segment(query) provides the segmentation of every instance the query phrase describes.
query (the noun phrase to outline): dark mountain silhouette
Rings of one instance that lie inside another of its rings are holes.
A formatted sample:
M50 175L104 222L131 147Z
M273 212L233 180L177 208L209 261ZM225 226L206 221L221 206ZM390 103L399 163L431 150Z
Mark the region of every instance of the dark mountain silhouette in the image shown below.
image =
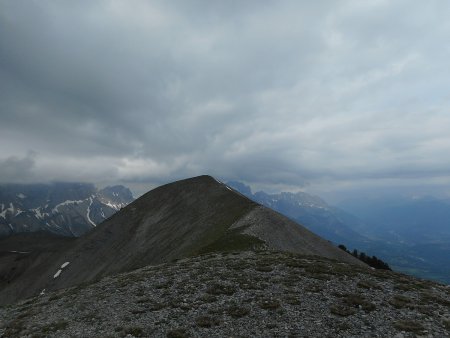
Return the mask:
M28 240L20 236L7 238L0 242L0 274L2 282L0 290L0 303L7 303L48 291L94 281L106 276L128 271L148 265L153 265L210 252L225 251L260 250L279 250L324 257L362 266L366 266L357 259L284 216L254 202L222 183L209 176L201 176L168 184L152 190L118 212L84 236L72 240L55 238L47 238L48 243L41 248L23 244Z

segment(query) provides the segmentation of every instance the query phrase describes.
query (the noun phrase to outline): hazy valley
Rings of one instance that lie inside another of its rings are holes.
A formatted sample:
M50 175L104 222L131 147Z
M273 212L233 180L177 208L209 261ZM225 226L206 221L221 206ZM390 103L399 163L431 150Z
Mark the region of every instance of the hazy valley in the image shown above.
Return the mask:
M319 197L310 195L302 192L294 193L283 192L278 194L269 194L262 191L253 193L249 187L239 182L229 182L230 185L248 197L289 217L316 233L336 244L344 244L350 251L356 249L378 257L389 263L394 270L411 274L420 277L440 281L450 285L450 216L450 202L430 197L417 199L396 197L378 198L374 200L362 198L344 201L336 207L331 206Z

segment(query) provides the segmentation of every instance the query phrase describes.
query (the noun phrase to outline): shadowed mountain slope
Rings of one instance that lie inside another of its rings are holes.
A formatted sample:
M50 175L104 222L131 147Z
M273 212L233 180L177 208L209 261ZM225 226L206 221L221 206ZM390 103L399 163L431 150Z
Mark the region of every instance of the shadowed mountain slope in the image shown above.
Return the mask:
M164 185L147 193L117 213L86 235L67 243L65 247L53 251L52 246L33 252L20 254L20 259L25 259L29 255L38 255L45 251L46 262L39 259L30 263L30 267L14 278L5 282L0 290L0 303L14 302L18 299L35 295L44 290L48 291L94 281L106 276L128 271L148 265L153 265L208 252L265 249L288 251L304 254L311 254L363 266L361 262L287 218L254 202L220 182L208 176L201 176ZM3 262L0 258L0 275L8 275ZM11 262L6 267L12 269ZM19 250L10 247L9 251Z

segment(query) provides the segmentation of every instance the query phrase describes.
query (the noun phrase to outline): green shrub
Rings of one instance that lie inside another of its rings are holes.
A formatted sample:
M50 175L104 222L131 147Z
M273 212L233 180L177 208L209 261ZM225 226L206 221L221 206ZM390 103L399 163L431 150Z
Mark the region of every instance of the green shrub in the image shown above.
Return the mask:
M273 310L278 309L281 305L279 301L275 299L269 298L267 298L260 301L259 306L263 309L269 310Z
M209 285L206 291L208 294L215 295L233 295L236 291L236 287L230 285L218 283L214 283Z
M201 317L197 317L195 321L197 326L206 328L210 328L210 327L219 325L220 323L221 322L217 319L219 318L208 316L199 316Z
M420 333L424 331L424 328L419 322L410 320L401 320L395 322L394 325L395 328L401 331L404 331L416 333Z
M346 317L352 315L356 313L356 310L353 308L347 306L335 304L330 307L330 311L331 313L339 316Z
M190 336L187 334L187 330L183 328L176 328L178 329L174 329L167 332L167 338L187 338Z
M412 299L402 295L394 295L394 297L389 300L389 304L393 306L398 309L408 307L413 307L412 300Z
M68 327L68 323L69 322L60 320L43 326L41 327L41 331L44 333L50 333L55 332L59 330L63 330Z
M250 313L250 310L246 307L241 306L234 304L236 305L232 305L227 308L227 314L234 318L240 318L246 316Z

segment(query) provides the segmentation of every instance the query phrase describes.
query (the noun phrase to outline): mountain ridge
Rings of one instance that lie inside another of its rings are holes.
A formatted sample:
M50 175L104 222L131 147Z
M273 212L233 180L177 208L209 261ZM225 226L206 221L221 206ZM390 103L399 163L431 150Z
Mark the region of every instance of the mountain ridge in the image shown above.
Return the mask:
M63 251L45 252L33 252L21 255L21 262L27 261L31 266L30 270L25 269L4 285L0 292L0 302L10 302L22 297L33 296L45 290L52 290L69 287L81 283L91 282L106 276L128 271L148 265L154 265L207 252L262 249L283 250L326 257L361 266L366 266L358 260L284 216L257 204L224 184L209 176L201 176L167 184L150 191L125 207L86 235L70 242ZM3 267L0 276L16 266L13 260Z

